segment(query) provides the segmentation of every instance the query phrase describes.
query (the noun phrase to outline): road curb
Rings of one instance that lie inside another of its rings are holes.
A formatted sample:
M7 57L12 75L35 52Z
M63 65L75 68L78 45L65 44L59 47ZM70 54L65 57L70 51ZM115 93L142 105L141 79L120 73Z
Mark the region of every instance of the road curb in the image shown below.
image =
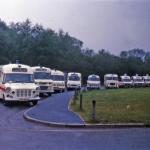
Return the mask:
M86 128L94 128L92 129L97 128L149 128L150 126L150 125L148 125L141 123L117 123L115 124L86 124Z
M83 124L85 125L79 124L67 124L54 122L46 121L41 120L30 117L27 113L31 110L30 109L28 110L25 112L24 111L23 117L27 120L31 122L37 123L43 125L45 125L53 127L64 127L68 128L66 127L71 128L86 128L84 129L88 128L90 129L94 128L92 129L97 128L97 129L100 128L98 129L107 128L150 128L150 125L149 124L137 123L130 123L124 124L126 123L122 124L124 123L114 124Z
M71 123L73 124L61 123L46 121L34 118L29 116L28 113L30 111L35 107L37 106L33 106L33 107L28 109L28 110L23 113L23 117L27 120L31 122L38 123L38 124L45 125L53 127L64 127L79 128L85 128L85 122L82 120L84 124L75 124ZM79 115L74 112L73 111L69 109L69 105L68 104L68 109L69 111L75 113L78 117ZM45 102L43 101L39 102L41 103ZM70 105L70 102L69 103Z
M68 107L68 111L69 111L75 114L81 119L84 124L85 126L86 124L84 120L81 116L81 115L76 112L74 112L71 108L71 102L73 102L73 97L72 97L69 102Z
M28 113L30 111L35 107L37 106L35 106L33 107L28 109L28 110L23 113L23 117L27 120L31 122L37 123L43 125L45 125L53 127L58 127L79 128L83 128L87 129L87 128L91 129L94 128L92 129L97 128L98 129L105 128L150 128L150 124L138 123L119 123L107 124L103 123L95 124L91 124L85 123L85 122L81 116L77 113L72 111L70 107L70 106L72 99L72 97L68 105L68 109L69 111L74 113L82 120L84 124L79 124L71 123L73 124L65 123L61 123L46 121L34 118L29 116ZM43 101L39 102L42 103L43 103Z
M59 123L55 122L45 121L38 119L33 118L31 117L26 113L29 113L27 112L31 110L27 110L28 111L24 112L23 117L27 120L31 122L37 123L43 125L45 125L53 127L64 127L79 128L85 128L85 125L79 124L71 124Z

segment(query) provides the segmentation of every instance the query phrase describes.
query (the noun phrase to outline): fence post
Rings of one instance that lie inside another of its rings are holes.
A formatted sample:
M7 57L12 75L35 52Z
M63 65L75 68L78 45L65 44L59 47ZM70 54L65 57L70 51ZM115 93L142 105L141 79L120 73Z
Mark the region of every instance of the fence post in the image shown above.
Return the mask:
M95 121L96 121L96 101L94 99L92 102L92 120Z
M78 99L77 98L77 90L75 88L74 96L74 100Z
M80 97L80 110L84 109L83 108L83 102L82 104L83 96L81 92Z

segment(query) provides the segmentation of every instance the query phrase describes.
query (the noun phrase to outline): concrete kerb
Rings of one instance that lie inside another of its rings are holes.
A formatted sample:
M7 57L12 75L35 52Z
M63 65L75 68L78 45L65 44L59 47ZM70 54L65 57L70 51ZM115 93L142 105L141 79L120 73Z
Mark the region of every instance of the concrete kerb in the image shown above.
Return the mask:
M79 128L84 128L85 127L85 123L83 124L73 124L61 123L46 121L34 118L29 116L28 113L30 111L35 107L37 106L33 106L33 107L28 109L28 110L23 113L23 117L27 120L31 122L38 123L38 124L50 126L55 127L64 127ZM69 109L70 103L72 101L70 101L68 106L68 110L74 113L79 116L82 121L84 122L84 120L76 113ZM39 102L42 103L42 102L43 101Z
M135 123L119 124L87 124L83 125L79 124L68 124L53 122L45 121L33 118L29 116L28 116L27 112L29 111L26 111L23 115L26 120L36 123L43 125L45 125L53 127L63 127L78 128L94 128L92 129L97 128L144 128L142 127L147 128L149 128L150 126L150 125L148 125L141 123Z
M75 114L81 119L84 124L85 127L86 124L84 120L81 116L81 115L73 111L70 106L72 101L73 101L73 97L72 97L69 103L68 108L69 111Z
M90 128L88 129L93 128L93 129L96 128L101 128L99 129L104 128L150 128L150 124L138 123L124 123L108 124L102 124L104 123L100 124L102 123L98 124L90 124L86 123L85 122L81 116L77 113L73 112L70 107L71 101L72 101L71 99L68 106L68 110L74 113L79 116L79 117L84 123L85 124L75 124L59 123L55 122L45 121L38 119L33 118L28 115L28 112L35 107L37 106L35 106L33 107L28 109L28 110L24 112L23 117L27 120L31 122L37 123L43 125L45 125L53 127L63 127L78 128ZM42 103L41 101L40 103Z
M23 115L23 117L27 120L31 122L38 123L38 124L45 125L53 127L67 127L78 128L82 127L83 129L84 125L76 124L67 124L54 122L39 120L41 119L36 119L29 116L28 116L27 112L29 111L26 111Z
M150 125L148 125L141 123L117 123L115 124L87 124L85 125L87 129L88 128L94 128L92 129L97 128L149 128L150 126Z

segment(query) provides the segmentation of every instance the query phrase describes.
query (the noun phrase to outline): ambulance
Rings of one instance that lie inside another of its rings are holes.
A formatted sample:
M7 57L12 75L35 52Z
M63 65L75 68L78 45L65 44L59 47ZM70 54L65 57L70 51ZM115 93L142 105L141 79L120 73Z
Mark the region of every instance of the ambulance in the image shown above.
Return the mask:
M75 89L80 90L81 88L81 73L74 72L70 72L69 74L68 72L67 79L67 90L73 89L74 91Z
M119 84L118 75L116 74L106 74L104 77L104 84L105 88L119 88Z
M63 72L59 70L51 70L51 78L53 81L53 85L55 93L56 92L64 92L65 90L65 76L64 72Z
M46 94L51 95L54 91L53 86L53 82L51 78L50 77L51 73L51 69L49 68L44 67L40 66L34 66L36 67L32 67L33 73L34 73L34 77L36 85L38 85L40 87L39 90L40 95Z
M119 87L132 87L132 83L133 85L131 78L131 77L126 74L125 74L121 76L120 77L121 81L120 82Z
M38 102L39 98L39 94L38 90L39 88L34 82L34 78L32 68L29 66L21 64L8 64L0 67L0 97L3 101L5 105L7 105L11 102L17 101L24 102L32 102L33 105L36 105Z
M145 76L143 76L144 84L145 87L150 87L150 76L148 74Z
M97 75L93 74L88 76L87 85L87 89L100 89L101 84L100 79L101 78Z
M144 85L144 81L141 75L140 77L137 73L135 76L132 76L133 84L134 87L143 87Z

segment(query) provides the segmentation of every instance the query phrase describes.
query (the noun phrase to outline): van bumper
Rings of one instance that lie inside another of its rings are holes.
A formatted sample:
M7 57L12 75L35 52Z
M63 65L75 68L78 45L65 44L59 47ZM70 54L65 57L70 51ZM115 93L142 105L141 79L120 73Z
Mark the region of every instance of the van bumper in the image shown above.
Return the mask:
M40 97L36 97L32 98L33 97L29 98L15 98L17 97L13 98L9 97L5 97L5 101L18 101L22 102L20 101L25 102L36 101L40 100Z

